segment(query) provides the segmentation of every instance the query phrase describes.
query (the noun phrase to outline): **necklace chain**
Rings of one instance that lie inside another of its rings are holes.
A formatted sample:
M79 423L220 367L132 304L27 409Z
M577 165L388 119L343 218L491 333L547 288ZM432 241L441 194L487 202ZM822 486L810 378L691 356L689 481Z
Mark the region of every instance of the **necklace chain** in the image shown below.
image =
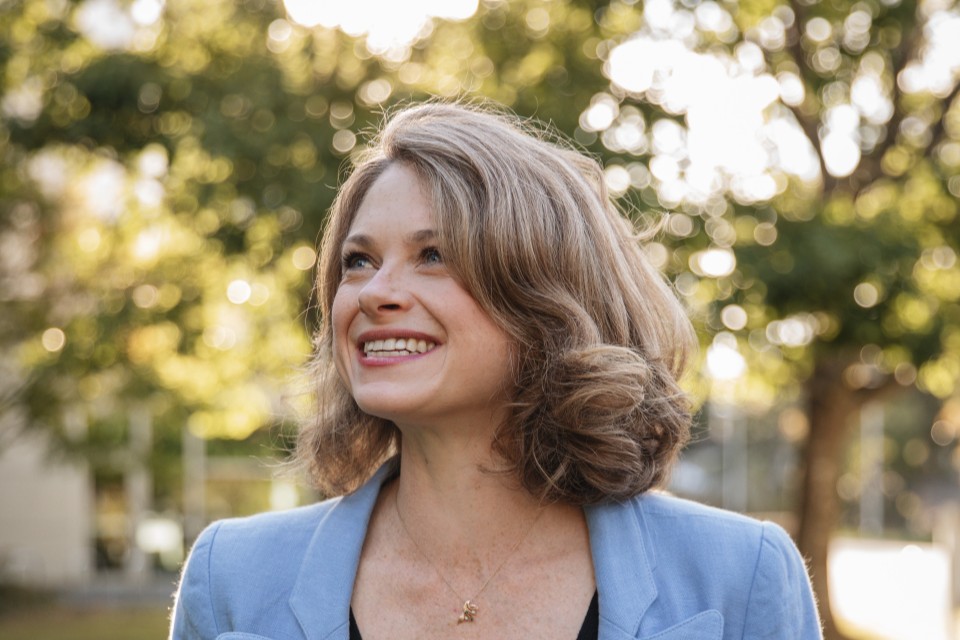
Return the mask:
M465 622L473 622L479 612L479 607L474 601L483 593L491 582L499 573L521 545L529 536L543 512L542 507L525 532L517 541L496 568L472 597L464 599L443 574L438 567L430 558L411 533L404 520L399 507L398 491L394 500L395 510L402 528L418 552L431 567L444 584L458 599L463 601L462 611L457 621L458 624Z

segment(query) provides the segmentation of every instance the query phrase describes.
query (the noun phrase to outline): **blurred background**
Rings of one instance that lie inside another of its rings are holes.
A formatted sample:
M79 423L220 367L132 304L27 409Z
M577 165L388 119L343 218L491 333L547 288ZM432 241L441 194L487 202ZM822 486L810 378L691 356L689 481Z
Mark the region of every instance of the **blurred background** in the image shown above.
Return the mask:
M430 96L489 98L556 127L604 164L607 187L640 226L661 229L646 250L688 304L703 345L687 384L698 406L695 436L672 479L672 492L784 523L808 559L828 638L960 639L960 223L957 219L960 178L960 9L952 1L465 0L0 0L0 636L7 638L162 638L178 568L198 531L215 518L290 507L319 498L279 467L306 401L299 377L318 318L310 299L317 238L338 183L386 108Z

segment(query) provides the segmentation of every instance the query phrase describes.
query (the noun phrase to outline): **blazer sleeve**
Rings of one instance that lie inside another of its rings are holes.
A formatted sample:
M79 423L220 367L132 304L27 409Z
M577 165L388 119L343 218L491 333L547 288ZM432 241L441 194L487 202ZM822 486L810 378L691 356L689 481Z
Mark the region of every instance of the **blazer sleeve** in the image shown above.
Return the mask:
M763 533L745 618L743 640L772 640L776 639L821 640L822 634L817 608L804 561L796 547L785 531L774 523L766 522L763 526Z
M175 599L169 640L210 640L219 634L214 614L211 585L211 550L221 523L214 523L199 536L193 547L187 560Z

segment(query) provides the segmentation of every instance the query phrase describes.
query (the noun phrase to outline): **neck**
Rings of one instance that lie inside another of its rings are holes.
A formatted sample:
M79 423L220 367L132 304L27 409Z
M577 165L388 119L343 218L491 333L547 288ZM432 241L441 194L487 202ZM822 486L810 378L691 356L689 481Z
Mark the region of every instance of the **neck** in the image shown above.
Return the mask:
M459 589L478 588L509 558L509 565L515 567L526 561L545 562L544 554L554 557L565 552L563 546L586 540L586 525L581 508L557 503L543 505L523 488L512 474L501 473L502 463L491 450L494 422L470 425L458 420L455 427L399 425L402 433L399 478L381 491L376 511L391 522L392 539L407 545L413 557L422 556ZM529 544L530 539L536 539L537 544Z
M401 468L396 490L397 506L410 529L410 533L439 551L446 551L459 555L470 549L482 554L484 549L499 549L524 533L527 526L540 510L540 504L510 476L497 471L501 464L490 450L490 439L474 437L451 443L452 437L434 437L419 430L404 433L401 448Z
M476 430L447 430L402 425L400 476L381 487L363 550L369 563L395 565L407 592L417 603L426 599L456 604L460 622L468 622L494 607L510 612L511 602L537 582L555 574L559 566L585 584L590 594L594 591L587 527L582 508L556 503L543 505L521 487L512 475L497 472L502 465L490 451L490 437L479 437Z

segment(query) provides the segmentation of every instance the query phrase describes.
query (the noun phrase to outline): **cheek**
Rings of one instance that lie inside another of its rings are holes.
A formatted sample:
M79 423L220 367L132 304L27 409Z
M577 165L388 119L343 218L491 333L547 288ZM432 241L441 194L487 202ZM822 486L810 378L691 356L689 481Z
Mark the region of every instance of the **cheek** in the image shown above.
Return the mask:
M473 346L472 351L476 354L477 362L482 362L482 368L488 372L490 379L495 381L505 390L512 388L514 371L515 349L513 341L508 334L495 323L489 316L474 303L473 313L467 315L471 319L465 324L471 329L470 334L473 340Z
M346 367L352 350L352 346L349 336L350 324L358 309L355 299L341 289L337 293L333 301L330 318L332 333L332 353L337 370L344 382L348 383L347 371Z

